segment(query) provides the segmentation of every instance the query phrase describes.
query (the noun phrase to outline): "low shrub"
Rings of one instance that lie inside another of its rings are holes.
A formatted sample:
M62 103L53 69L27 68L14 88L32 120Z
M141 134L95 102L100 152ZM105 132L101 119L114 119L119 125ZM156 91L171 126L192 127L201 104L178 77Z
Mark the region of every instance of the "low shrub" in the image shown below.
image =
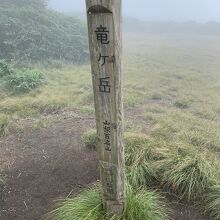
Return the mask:
M29 92L34 89L38 87L43 84L44 80L43 74L41 72L34 70L27 70L25 71L17 71L12 74L8 75L5 79L5 85L8 90L15 94L25 93Z
M0 61L0 78L10 75L11 71L9 65L5 62L7 61L1 60Z

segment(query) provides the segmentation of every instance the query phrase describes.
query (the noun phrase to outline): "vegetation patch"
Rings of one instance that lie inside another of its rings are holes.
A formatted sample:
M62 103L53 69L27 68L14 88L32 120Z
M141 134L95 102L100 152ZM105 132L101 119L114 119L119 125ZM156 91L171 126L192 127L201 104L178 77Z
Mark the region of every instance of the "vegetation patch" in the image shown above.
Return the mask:
M43 74L41 72L34 70L28 70L24 71L16 71L9 75L5 78L5 86L7 89L8 90L14 94L18 94L30 92L31 90L35 89L41 85L43 84L44 80Z
M178 100L174 103L174 107L175 106L178 108L182 109L186 109L190 107L190 102L186 99L181 99L183 100Z
M219 165L220 165L215 157L207 152L200 152L187 147L183 148L177 148L169 151L165 156L165 158L157 162L157 171L161 177L161 182L170 189L178 195L179 195L181 199L185 199L189 201L197 201L202 198L207 189L218 182L220 176L220 172L218 170Z
M0 175L0 187L4 185L5 183L5 177L2 175Z
M0 60L0 79L3 77L7 76L11 74L11 71L9 66L5 60Z
M9 122L9 120L7 116L3 114L0 114L0 137L5 135L6 134Z
M84 142L87 147L95 149L97 146L97 133L95 129L91 129L84 133L82 138Z
M136 189L143 187L162 186L179 196L179 198L197 204L203 201L202 206L203 210L207 210L216 216L220 207L219 200L214 191L218 189L218 186L220 182L220 175L219 168L220 164L217 158L210 152L206 149L199 149L193 148L189 145L183 145L181 142L177 143L166 143L156 136L146 136L141 134L131 133L125 133L125 146L126 168L127 181ZM92 136L92 140L94 140L96 134L93 130ZM208 191L207 199L203 199ZM92 142L94 146L96 142Z
M101 192L100 187L96 186L83 192L78 196L72 199L68 199L60 202L59 201L56 209L49 213L47 220L110 220L168 220L168 211L163 200L157 193L144 190L133 190L131 186L127 186L126 191L126 201L124 213L121 217L114 216L113 214L107 214L104 209L102 205L101 198Z
M93 114L94 116L95 112L95 111L94 107L88 106L83 106L79 108L80 112L87 115L92 115Z
M0 46L1 50L0 59L4 59L23 66L39 63L44 63L48 61L54 66L60 66L56 60L72 63L79 63L88 62L88 54L87 31L85 23L74 17L59 13L48 9L46 0L1 0L0 15L0 25L1 35ZM55 60L54 62L50 60Z
M152 186L156 181L157 183L158 176L157 178L158 175L155 168L154 167L154 161L159 159L162 155L158 150L157 147L153 141L153 140L148 137L144 135L133 133L126 133L125 136L125 152L126 166L127 172L126 172L128 180L131 185L136 188L147 186Z
M175 109L167 109L162 113L153 115L154 121L154 125L150 132L150 136L154 138L155 140L159 140L165 142L167 146L180 145L190 146L194 149L206 151L209 150L214 153L219 152L220 148L219 149L220 143L220 125L218 120L211 120L198 117L192 113L188 112L184 112L179 109Z
M159 93L155 93L152 95L152 99L155 100L162 100L163 96L163 95Z
M9 64L2 60L2 62L0 59L0 84L1 86L12 94L20 94L29 92L33 90L42 85L45 81L43 74L40 71L36 70L22 70L12 69L9 65Z
M206 212L211 215L211 217L215 218L216 219L220 219L220 183L219 185L215 185L210 188L206 194L204 194L204 200L206 205L205 206Z
M159 179L158 173L156 169L156 165L155 161L160 160L165 157L159 148L159 144L152 139L144 135L130 132L125 132L125 153L126 171L128 182L135 188L151 186L155 184ZM96 147L97 143L97 135L96 130L90 130L84 134L83 139L87 146L91 146Z

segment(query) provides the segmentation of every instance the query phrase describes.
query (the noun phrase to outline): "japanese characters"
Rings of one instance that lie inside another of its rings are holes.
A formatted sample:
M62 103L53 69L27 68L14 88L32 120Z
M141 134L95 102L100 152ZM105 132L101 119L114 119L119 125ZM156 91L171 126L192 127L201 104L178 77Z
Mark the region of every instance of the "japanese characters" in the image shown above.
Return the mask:
M111 133L111 123L107 121L106 121L104 122L103 123L104 135L105 141L104 139L105 150L107 151L111 151L111 139L110 141L111 137L110 139Z
M108 46L110 42L109 37L109 30L105 27L101 25L97 27L95 31L96 35L97 43L98 41L101 45L105 45ZM103 122L103 126L104 140L103 140L105 148L105 151L110 152L111 152L111 123L107 120ZM102 93L107 93L105 94L111 93L111 83L110 85L111 78L108 76L104 77L100 77L99 80L99 92ZM108 55L104 55L100 52L99 54L98 61L100 63L101 67L103 67L107 64L106 61L111 57Z
M104 78L100 78L99 81L99 91L103 93L110 93L111 92L111 88L109 87L111 87L109 82L110 78L111 77L106 77Z
M101 24L99 28L98 26L96 30L97 41L100 41L102 45L103 44L109 44L109 39L108 41L109 33L109 32L105 26L104 28Z

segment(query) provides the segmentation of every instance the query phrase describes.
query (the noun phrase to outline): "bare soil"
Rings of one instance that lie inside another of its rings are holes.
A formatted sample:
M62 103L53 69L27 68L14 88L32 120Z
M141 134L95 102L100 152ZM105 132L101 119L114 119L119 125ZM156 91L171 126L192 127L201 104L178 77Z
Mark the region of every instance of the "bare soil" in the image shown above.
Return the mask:
M37 126L32 126L37 122L33 119L19 120L13 123L7 136L0 139L0 172L7 176L7 183L5 187L0 189L0 220L38 220L43 219L45 214L49 211L57 199L73 196L88 185L97 181L99 177L98 167L97 152L86 148L81 138L83 133L88 129L95 126L95 121L93 117L83 115L74 111L66 111L52 115L42 116L41 120L43 123ZM171 205L174 209L173 220L207 220L210 218L202 217L191 205L181 204L174 199L170 199ZM137 121L141 121L142 111L133 112L133 110L125 115L129 118L135 114Z
M34 129L31 127L33 120L18 121L13 127L7 137L1 139L0 144L0 165L1 169L7 176L7 184L1 193L0 208L1 206L0 220L40 220L44 214L48 212L54 200L72 195L76 193L81 189L94 182L98 179L97 153L84 147L81 137L84 131L90 127L94 126L94 119L87 117L81 117L75 113L71 112L65 112L61 114L49 116L42 118L47 124L45 128ZM16 126L23 127L23 131L19 134Z

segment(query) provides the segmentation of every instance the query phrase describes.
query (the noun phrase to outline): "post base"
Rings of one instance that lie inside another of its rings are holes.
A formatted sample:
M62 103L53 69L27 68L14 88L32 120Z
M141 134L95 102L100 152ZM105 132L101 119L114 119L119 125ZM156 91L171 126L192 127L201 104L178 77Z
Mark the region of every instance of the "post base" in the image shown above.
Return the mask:
M112 213L118 216L121 216L123 214L124 208L124 204L123 202L111 201L106 201L104 207L105 205L105 207L107 211L107 212Z

